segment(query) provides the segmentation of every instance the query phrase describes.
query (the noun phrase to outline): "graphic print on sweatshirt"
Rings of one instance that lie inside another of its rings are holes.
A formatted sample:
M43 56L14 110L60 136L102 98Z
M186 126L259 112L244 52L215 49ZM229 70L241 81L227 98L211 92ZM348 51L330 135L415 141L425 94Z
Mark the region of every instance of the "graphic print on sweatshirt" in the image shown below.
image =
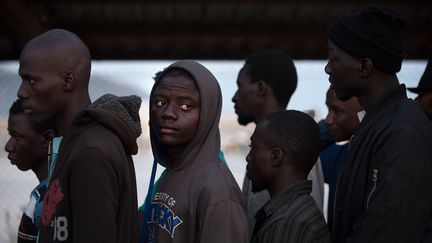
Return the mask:
M61 189L60 183L58 179L56 179L51 182L47 191L44 198L44 205L42 211L41 222L44 227L54 227L53 240L63 241L67 240L69 235L68 228L68 221L67 217L63 216L59 216L53 217L55 214L57 205L63 200L64 194Z
M184 222L177 216L176 216L172 209L175 207L176 201L173 197L166 193L162 192L158 192L154 194L154 198L150 205L151 213L151 217L149 222L149 242L156 242L156 227L159 227L166 231L173 239L175 236L175 231L178 226Z

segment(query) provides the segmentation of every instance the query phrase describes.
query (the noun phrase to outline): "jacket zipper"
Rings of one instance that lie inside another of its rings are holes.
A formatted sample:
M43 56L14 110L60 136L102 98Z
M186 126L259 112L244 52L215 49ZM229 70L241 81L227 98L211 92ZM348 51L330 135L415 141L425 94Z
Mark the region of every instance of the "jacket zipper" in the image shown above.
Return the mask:
M375 169L374 168L372 177L373 185L372 189L368 197L367 202L366 208L369 208L369 203L372 195L376 188L377 181L378 171L379 173L378 169Z

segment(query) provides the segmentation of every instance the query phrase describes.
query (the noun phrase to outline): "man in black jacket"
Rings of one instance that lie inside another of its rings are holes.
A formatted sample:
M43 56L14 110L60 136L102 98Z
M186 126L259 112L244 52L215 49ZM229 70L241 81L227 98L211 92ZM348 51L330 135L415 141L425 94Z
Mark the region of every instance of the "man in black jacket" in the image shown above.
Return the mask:
M329 60L325 70L338 98L346 100L354 96L358 97L360 104L364 107L366 114L350 143L347 164L339 180L336 198L333 238L334 242L431 242L432 186L432 128L428 119L417 103L407 98L405 86L399 84L396 73L400 71L402 60L405 55L403 31L403 22L398 14L387 8L370 6L358 12L346 14L337 19L329 28L328 34Z

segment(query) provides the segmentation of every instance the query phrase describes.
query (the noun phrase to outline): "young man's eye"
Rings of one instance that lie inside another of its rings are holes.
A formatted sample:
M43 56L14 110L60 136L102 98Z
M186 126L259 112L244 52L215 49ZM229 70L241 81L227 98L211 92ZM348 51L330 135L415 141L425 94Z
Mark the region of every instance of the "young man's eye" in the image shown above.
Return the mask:
M29 79L28 82L31 86L32 85L35 83L34 79Z
M161 107L166 104L165 103L164 101L155 101L155 106L157 107Z
M191 110L192 106L189 104L182 104L181 106L180 104L180 109L185 110L183 111L187 111Z

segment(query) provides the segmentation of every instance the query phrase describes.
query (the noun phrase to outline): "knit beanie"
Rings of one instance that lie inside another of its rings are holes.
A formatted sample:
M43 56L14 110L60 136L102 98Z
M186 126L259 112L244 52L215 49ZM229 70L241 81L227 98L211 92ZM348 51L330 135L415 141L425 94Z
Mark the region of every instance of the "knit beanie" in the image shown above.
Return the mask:
M402 60L406 55L403 30L404 26L404 22L398 14L392 10L388 8L376 6L369 6L360 11L347 13L341 16L334 22L330 26L328 30L328 35L331 42L353 57L362 58L369 58L377 69L390 74L394 74L400 71Z

